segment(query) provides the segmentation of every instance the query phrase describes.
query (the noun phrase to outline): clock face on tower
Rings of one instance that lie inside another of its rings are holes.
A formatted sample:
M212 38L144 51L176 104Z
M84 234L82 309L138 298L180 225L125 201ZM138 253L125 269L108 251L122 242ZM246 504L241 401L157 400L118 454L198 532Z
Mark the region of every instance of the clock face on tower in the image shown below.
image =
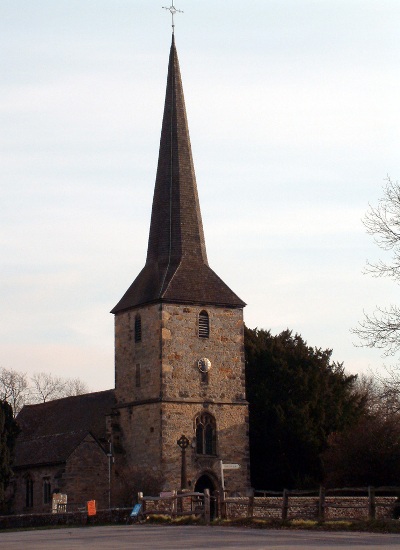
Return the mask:
M202 358L198 360L198 367L200 371L200 372L205 373L209 372L211 368L211 361L207 358Z

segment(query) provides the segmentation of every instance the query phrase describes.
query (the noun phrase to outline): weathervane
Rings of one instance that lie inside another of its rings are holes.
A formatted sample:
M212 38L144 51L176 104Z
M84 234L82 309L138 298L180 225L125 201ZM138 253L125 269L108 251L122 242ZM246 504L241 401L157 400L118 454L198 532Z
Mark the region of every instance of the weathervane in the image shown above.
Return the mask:
M175 8L174 4L174 0L172 0L172 3L170 7L164 7L162 8L167 10L171 13L172 19L172 31L174 35L174 30L175 26L174 21L174 15L177 13L184 13L183 11Z

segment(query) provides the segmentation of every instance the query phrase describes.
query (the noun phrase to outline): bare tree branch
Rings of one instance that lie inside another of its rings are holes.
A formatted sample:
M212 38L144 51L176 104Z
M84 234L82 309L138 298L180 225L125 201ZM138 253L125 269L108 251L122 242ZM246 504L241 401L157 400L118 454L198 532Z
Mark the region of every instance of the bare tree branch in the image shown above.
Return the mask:
M27 400L29 395L29 389L27 375L26 373L16 371L12 369L2 368L0 370L0 400L8 402L12 408L14 416L16 416Z
M81 395L89 392L87 384L78 378L71 379L55 376L50 373L40 372L41 373L36 373L31 377L32 385L32 402L39 403L71 396Z
M377 308L373 314L368 314L364 312L364 318L356 328L352 329L353 334L356 334L363 342L357 345L365 347L384 349L384 356L394 356L400 349L400 307L391 304L388 309Z
M400 284L400 186L398 182L394 182L388 176L383 191L383 196L376 207L369 206L369 210L363 221L368 234L372 235L378 246L386 251L391 251L392 255L391 260L387 261L380 260L374 263L368 261L365 272L375 277L387 277ZM393 304L386 308L377 307L374 313L370 314L364 312L364 318L352 332L360 339L360 346L383 349L385 356L393 356L400 351L400 307Z
M64 397L81 395L89 393L89 389L86 383L81 380L82 379L76 378L71 379L66 379L63 391Z
M66 382L61 378L45 372L35 373L31 378L32 386L32 402L36 403L45 402L63 397L64 397L64 390Z

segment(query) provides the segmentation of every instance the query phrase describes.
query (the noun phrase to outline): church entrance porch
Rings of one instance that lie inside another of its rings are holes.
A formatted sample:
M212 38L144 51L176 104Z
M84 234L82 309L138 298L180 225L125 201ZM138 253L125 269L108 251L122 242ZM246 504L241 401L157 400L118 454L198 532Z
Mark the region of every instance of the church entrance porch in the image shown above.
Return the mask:
M217 500L216 496L217 482L210 475L205 473L200 476L197 481L195 485L194 492L204 493L204 489L209 489L210 493L210 514L211 520L216 518L217 512Z

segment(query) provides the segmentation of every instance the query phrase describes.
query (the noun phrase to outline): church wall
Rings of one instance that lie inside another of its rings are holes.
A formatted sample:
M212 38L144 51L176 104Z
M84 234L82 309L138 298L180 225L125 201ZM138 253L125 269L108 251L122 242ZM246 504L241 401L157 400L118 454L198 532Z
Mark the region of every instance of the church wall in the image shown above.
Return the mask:
M160 304L155 304L120 313L115 316L115 383L117 400L119 404L150 399L158 398L160 393L160 337L161 333L160 318ZM135 342L135 318L138 313L141 319L141 342ZM137 368L140 369L140 381L137 385Z
M13 502L12 511L17 514L30 513L47 513L51 511L51 503L44 503L44 490L43 485L46 480L50 483L51 492L59 488L58 481L59 473L66 465L57 465L55 466L49 466L21 469L16 470L10 489L14 489L13 496ZM26 479L28 476L33 482L33 507L26 507Z
M118 493L125 498L126 488L131 492L129 503L131 503L133 491L143 490L150 485L154 485L155 480L160 481L160 487L156 489L161 491L162 485L160 417L160 403L150 403L137 406L126 406L118 409L118 424L114 424L114 441L115 469L118 480ZM115 434L118 439L115 443Z
M88 435L70 456L66 464L65 470L59 482L60 492L67 494L68 502L68 508L76 509L78 507L84 506L88 500L96 500L97 509L108 508L108 459L107 455L92 436Z
M151 403L138 406L130 406L119 409L120 414L119 418L120 440L120 454L125 454L129 457L133 457L135 462L145 469L156 471L160 462L160 403Z
M181 451L176 442L183 433L191 442L195 440L195 417L206 410L215 417L217 430L216 456L196 456L196 449L191 446L187 451L188 479L194 484L203 471L213 471L220 483L220 470L219 461L240 463L240 470L226 472L226 479L232 489L243 490L249 486L248 409L245 399L244 352L243 337L243 313L241 309L164 304L140 308L116 316L116 354L118 414L113 420L113 437L117 467L124 476L135 478L140 471L145 486L147 478L156 477L161 481L160 489L178 489L180 485ZM203 309L209 314L209 338L199 338L198 316ZM134 341L134 318L139 311L142 321L142 340L139 346ZM198 369L198 359L207 357L213 363L210 372L204 376ZM141 388L135 388L135 365L139 360L142 367ZM146 399L158 399L156 403L146 403ZM163 376L160 386L160 370Z
M182 434L188 438L191 444L186 450L187 464L187 478L191 483L189 488L194 488L195 483L203 472L212 471L220 483L220 459L225 463L240 463L240 470L225 471L226 488L234 490L243 491L250 486L249 467L248 422L248 414L246 405L202 403L163 403L162 409L163 443L163 449L162 462L166 477L164 489L175 489L180 487L181 463L181 451L176 442ZM216 418L216 456L201 455L196 453L195 438L195 417L205 410Z
M245 396L244 348L243 337L243 311L240 309L162 304L162 383L163 397L176 399L197 398L225 401L243 401ZM209 314L210 332L209 338L199 338L198 333L198 314L204 310ZM206 380L199 371L197 363L199 359L204 357L208 358L212 362L212 366Z

